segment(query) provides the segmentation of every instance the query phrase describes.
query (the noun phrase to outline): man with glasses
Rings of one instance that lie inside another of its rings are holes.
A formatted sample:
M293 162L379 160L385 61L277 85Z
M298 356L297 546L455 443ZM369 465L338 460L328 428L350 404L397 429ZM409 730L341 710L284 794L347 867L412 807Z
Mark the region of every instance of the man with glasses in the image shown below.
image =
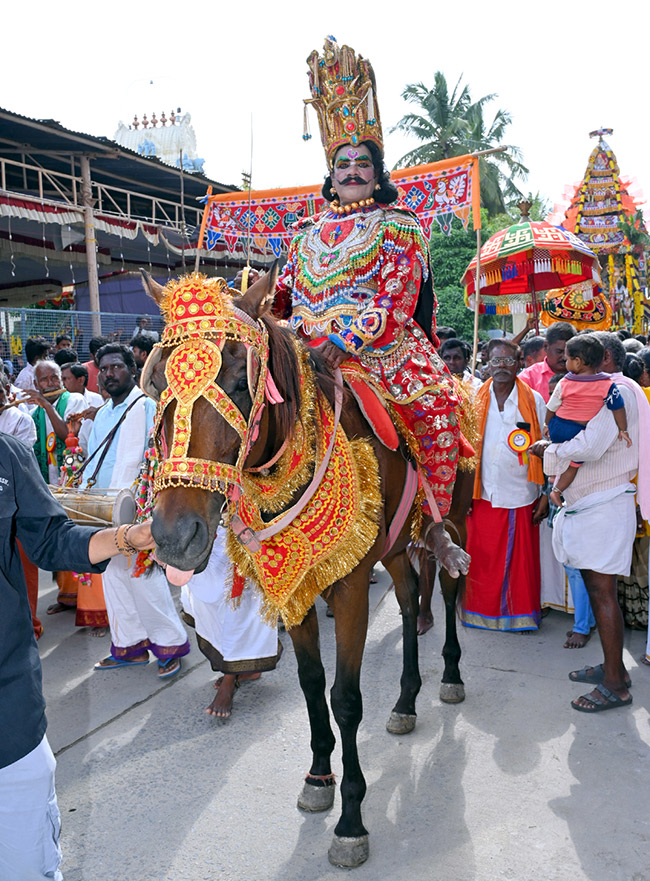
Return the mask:
M478 391L475 398L480 438L472 509L467 519L468 533L467 550L472 560L461 616L465 626L504 631L537 630L540 620L540 572L538 523L546 516L547 500L540 493L544 478L539 458L527 455L528 446L540 438L545 415L543 398L516 377L520 350L508 339L493 339L488 346L490 377Z

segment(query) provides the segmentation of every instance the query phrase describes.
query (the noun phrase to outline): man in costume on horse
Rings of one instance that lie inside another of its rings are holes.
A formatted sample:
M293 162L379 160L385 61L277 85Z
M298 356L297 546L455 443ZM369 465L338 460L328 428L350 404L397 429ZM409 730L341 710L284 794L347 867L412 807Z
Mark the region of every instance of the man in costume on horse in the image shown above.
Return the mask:
M328 37L322 58L314 50L308 60L312 98L305 101L316 108L329 171L321 193L331 205L319 215L298 221L284 272L279 282L275 308L287 314L291 308L290 326L310 340L333 370L343 364L344 377L363 378L383 397L417 461L421 484L426 496L425 510L438 521L449 512L462 440L457 414L460 403L454 383L436 350L435 321L435 297L431 280L427 243L414 213L394 205L399 195L384 165L382 131L375 95L375 80L371 64L346 46L340 47Z

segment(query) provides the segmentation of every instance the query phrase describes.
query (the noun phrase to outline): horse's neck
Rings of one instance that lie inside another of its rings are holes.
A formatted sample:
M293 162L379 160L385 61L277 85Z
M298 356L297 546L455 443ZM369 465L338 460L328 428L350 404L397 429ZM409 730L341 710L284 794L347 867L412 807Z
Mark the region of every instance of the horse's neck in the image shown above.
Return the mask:
M251 447L244 463L244 470L263 467L274 459L284 443L284 439L279 437L275 427L275 419L272 405L266 403L259 426L258 438Z

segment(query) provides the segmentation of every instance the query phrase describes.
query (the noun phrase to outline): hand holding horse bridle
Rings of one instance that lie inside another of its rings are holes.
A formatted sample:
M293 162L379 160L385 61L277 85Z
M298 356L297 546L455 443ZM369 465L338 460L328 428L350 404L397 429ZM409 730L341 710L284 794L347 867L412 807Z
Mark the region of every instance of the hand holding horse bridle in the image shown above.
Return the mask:
M340 366L344 361L350 357L350 353L341 349L328 339L315 348L316 352L320 353L330 370L334 370Z

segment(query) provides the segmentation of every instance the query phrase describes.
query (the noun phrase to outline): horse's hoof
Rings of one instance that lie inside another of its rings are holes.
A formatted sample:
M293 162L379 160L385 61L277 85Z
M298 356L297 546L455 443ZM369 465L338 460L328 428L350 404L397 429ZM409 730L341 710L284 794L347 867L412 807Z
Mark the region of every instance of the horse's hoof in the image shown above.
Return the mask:
M367 834L359 837L341 837L334 835L333 840L328 852L328 858L331 864L338 867L353 868L359 866L367 860L369 855L369 837Z
M415 714L404 714L392 711L386 725L386 730L392 734L401 735L410 733L415 727L417 718Z
M299 809L308 812L319 812L328 810L333 806L335 795L335 784L324 786L315 786L305 782L303 789L298 798L297 805Z
M465 691L463 683L442 683L440 687L440 700L446 703L459 703L465 701Z

